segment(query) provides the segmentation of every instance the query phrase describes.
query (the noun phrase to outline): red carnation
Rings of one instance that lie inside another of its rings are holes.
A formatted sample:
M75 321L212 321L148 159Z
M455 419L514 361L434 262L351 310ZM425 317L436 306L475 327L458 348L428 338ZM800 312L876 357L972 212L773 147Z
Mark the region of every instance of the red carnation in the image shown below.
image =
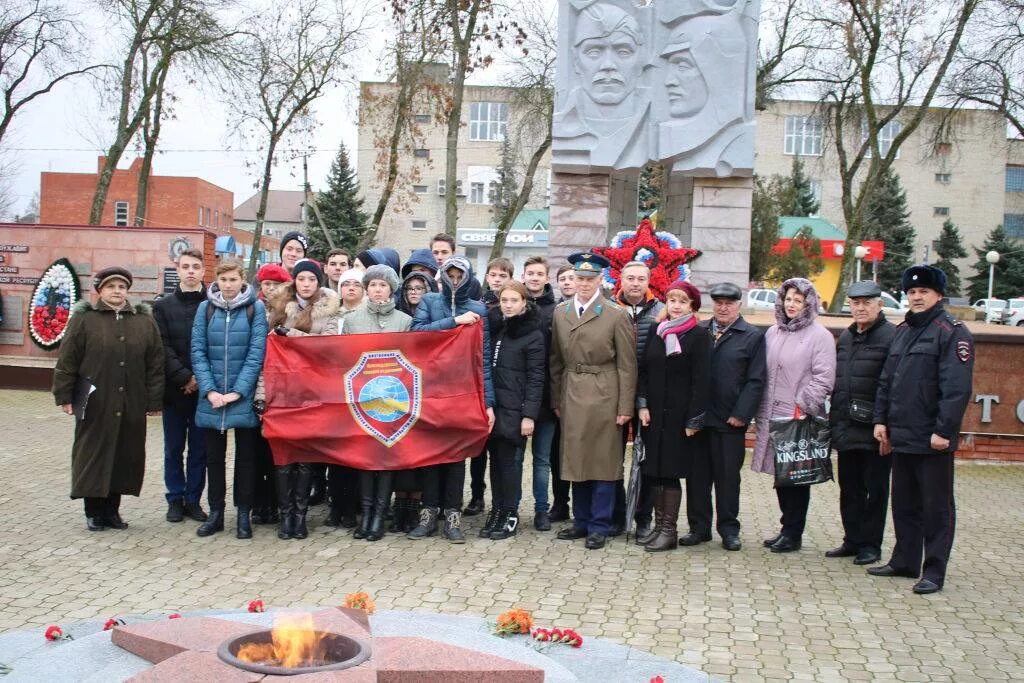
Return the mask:
M248 612L253 613L261 613L265 611L265 606L263 601L259 599L253 599L248 604Z
M44 633L44 637L49 641L55 641L66 638L66 636L59 625L52 625L47 627Z
M656 675L650 679L649 683L665 683L665 679L660 675Z
M168 619L179 619L183 616L179 613L174 613L169 615L168 614Z
M110 630L121 623L121 621L113 618L109 618L103 625L103 630L105 631Z

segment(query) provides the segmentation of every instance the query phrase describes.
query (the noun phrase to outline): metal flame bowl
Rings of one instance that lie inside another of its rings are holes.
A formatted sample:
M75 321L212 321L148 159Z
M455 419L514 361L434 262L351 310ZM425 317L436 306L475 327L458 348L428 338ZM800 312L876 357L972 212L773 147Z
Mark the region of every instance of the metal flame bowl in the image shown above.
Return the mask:
M368 660L371 655L371 647L368 643L342 635L328 632L316 631L317 636L321 638L320 647L324 663L310 666L286 667L267 664L245 662L237 658L237 654L242 647L248 644L268 644L272 642L272 631L268 629L239 636L223 642L218 649L218 657L226 663L240 669L268 675L296 675L339 670L355 667Z

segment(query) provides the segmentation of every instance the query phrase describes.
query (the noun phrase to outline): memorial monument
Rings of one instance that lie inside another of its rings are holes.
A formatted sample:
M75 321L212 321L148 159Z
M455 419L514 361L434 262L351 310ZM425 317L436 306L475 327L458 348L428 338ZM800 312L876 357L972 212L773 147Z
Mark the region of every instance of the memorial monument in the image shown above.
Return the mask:
M640 170L648 163L664 163L669 175L661 226L703 254L691 278L700 286L727 279L745 286L748 279L749 237L753 163L754 83L756 69L758 0L658 0L640 7L627 0L560 0L556 92L552 147L551 254L557 259L573 251L607 244L611 234L636 227L637 186Z

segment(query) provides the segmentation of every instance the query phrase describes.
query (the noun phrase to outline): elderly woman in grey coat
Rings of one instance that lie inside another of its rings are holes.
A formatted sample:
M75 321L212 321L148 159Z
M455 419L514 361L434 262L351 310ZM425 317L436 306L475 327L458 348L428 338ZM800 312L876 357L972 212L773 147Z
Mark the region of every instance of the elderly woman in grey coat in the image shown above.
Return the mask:
M400 289L400 281L395 271L388 265L371 265L363 275L363 285L367 298L363 305L343 319L341 325L341 334L357 334L406 332L411 328L412 318L395 308L394 293ZM362 516L359 524L353 533L354 537L374 541L380 540L385 534L385 517L392 493L394 472L387 470L359 471L360 508Z
M791 418L800 413L827 418L825 403L834 383L836 363L835 342L831 333L816 320L821 300L811 282L803 278L790 278L779 288L775 308L776 323L765 334L768 379L756 420L756 440L752 463L753 471L775 475L774 452L770 437L770 419ZM810 486L791 486L776 489L781 512L781 530L777 536L765 540L764 545L777 553L792 552L800 549L810 498Z

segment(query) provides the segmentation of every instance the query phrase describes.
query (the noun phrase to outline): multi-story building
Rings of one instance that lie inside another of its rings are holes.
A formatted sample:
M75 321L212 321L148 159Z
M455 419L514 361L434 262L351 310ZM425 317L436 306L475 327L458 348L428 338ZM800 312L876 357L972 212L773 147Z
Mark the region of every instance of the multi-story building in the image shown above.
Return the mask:
M485 267L491 248L497 216L493 210L490 197L493 185L497 180L503 141L507 134L515 143L517 180L521 183L523 173L531 155L542 139L519 134L524 128L526 113L517 110L513 89L499 86L467 86L462 107L463 126L459 134L456 196L458 204L458 225L452 226L461 252L466 254L479 271ZM413 249L428 247L430 237L445 230L445 173L446 125L426 105L414 115L418 133L413 147L401 156L398 176L415 180L395 187L393 198L379 228L376 243L396 248L404 259ZM395 90L394 83L362 82L357 173L366 211L373 212L380 196L382 183L379 179L378 156L374 141L386 137L391 121L366 110L367 103L377 103ZM531 220L528 226L518 221L508 239L504 255L512 259L518 274L527 256L546 253L548 192L550 183L550 157L550 152L544 156L534 175L534 189L526 206Z

